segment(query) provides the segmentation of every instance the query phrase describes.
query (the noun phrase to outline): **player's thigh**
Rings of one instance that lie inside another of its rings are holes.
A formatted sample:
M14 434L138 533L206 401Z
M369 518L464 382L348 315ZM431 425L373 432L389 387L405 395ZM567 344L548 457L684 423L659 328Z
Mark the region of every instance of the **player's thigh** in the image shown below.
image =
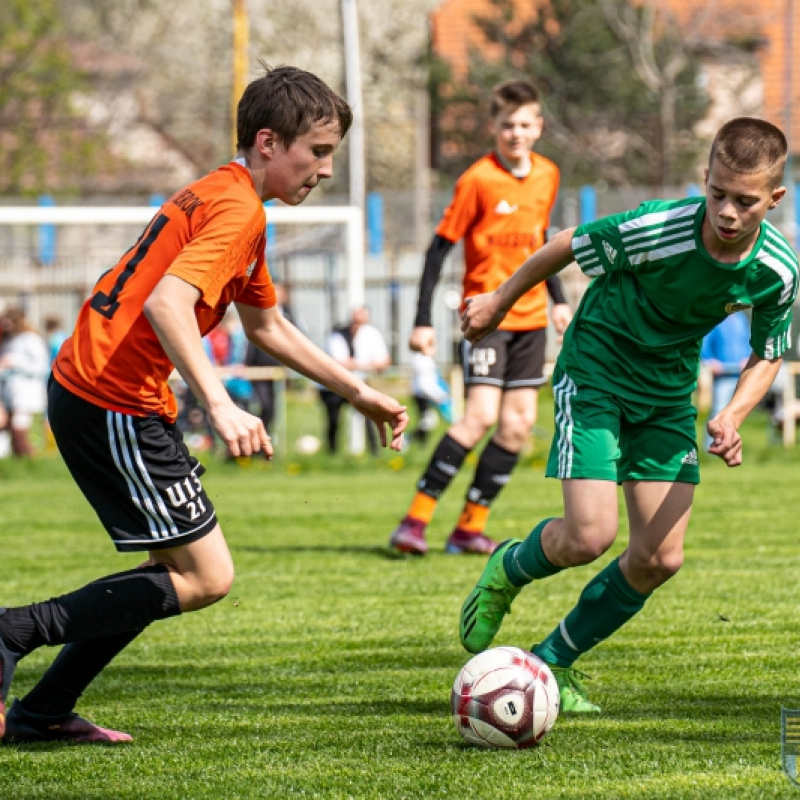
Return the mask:
M636 481L623 483L629 522L629 545L620 560L620 565L626 577L637 590L648 593L666 581L679 570L683 563L685 534L689 523L695 488L693 484L680 482Z
M488 430L497 422L502 398L502 389L497 386L481 384L468 386L464 412L461 418L450 427L450 435L465 447L471 448L475 447Z
M150 563L165 565L183 576L192 576L199 581L207 583L222 583L229 584L233 578L233 560L220 526L217 524L207 535L200 539L184 545L152 551L150 555Z
M169 548L199 540L212 531L217 523L215 510L200 481L204 469L189 452L176 425L154 416L136 417L107 410L89 403L67 391L56 382L51 380L48 410L50 426L61 454L71 473L119 551L132 552Z
M619 465L619 481L661 481L699 484L699 463L696 439L696 426L697 410L689 403L676 406L656 407L624 402L620 439L621 453Z
M517 388L503 392L498 421L498 427L494 437L500 445L514 451L520 448L527 438L536 420L536 409L538 390L534 388Z
M618 487L616 482L611 480L581 479L568 479L562 481L562 492L564 503L564 525L565 535L575 541L585 542L587 546L595 548L597 557L607 549L616 537L618 526Z
M618 482L618 474L620 423L621 411L615 398L588 387L577 386L562 370L556 370L553 379L555 429L545 475L563 480L570 479L591 479Z

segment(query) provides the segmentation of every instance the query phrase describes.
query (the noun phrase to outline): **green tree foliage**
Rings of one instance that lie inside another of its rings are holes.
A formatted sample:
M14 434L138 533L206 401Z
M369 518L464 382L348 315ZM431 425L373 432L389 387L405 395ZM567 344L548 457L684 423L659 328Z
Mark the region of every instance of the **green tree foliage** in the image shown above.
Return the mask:
M692 134L693 127L704 115L709 102L698 82L698 69L674 20L652 2L633 6L625 0L548 0L531 19L520 20L520 3L513 0L490 0L490 11L474 20L487 44L470 50L467 76L459 81L439 62L432 71L431 85L441 169L455 176L492 145L485 124L488 90L497 82L511 78L531 78L541 90L546 126L539 150L553 158L561 166L564 183L604 180L613 185L644 184L652 186L675 185L691 176L699 152L707 146Z
M62 194L80 190L86 178L97 170L104 151L103 137L91 131L73 108L73 95L83 87L83 78L71 55L52 0L4 0L0 5L0 193L26 195L48 192Z

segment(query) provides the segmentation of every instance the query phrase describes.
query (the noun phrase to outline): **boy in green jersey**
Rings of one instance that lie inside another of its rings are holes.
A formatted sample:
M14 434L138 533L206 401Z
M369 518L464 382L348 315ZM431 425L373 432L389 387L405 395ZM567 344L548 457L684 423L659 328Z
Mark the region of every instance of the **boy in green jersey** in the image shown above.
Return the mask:
M592 280L566 334L553 377L556 428L546 474L562 480L564 515L540 521L525 540L512 539L498 546L460 612L460 637L467 651L478 652L489 647L512 601L525 584L598 559L615 542L618 526L617 483L623 487L630 529L628 548L587 584L573 609L533 651L552 667L560 687L562 711L599 712L599 707L589 701L573 666L577 658L616 631L641 610L651 593L679 570L683 560L683 543L699 473L695 429L696 411L692 405L702 338L728 315L742 309L752 309L751 353L731 401L708 422L711 452L733 468L743 461L739 426L768 390L790 345L791 308L798 290L798 259L786 239L764 218L786 193L782 183L788 147L783 133L767 121L739 117L723 125L712 143L703 198L646 202L637 209L561 232L525 261L496 291L467 299L461 322L465 336L474 343L494 329L522 292L554 275L574 260Z

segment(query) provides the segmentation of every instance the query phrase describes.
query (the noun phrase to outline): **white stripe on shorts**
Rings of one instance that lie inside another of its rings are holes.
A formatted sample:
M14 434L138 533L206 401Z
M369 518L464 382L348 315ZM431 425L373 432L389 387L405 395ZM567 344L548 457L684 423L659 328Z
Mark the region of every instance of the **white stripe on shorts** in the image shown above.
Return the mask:
M558 433L557 443L558 453L558 473L557 478L562 479L570 478L573 460L574 450L572 441L573 423L571 404L572 397L577 393L577 389L573 381L565 373L554 389L554 398L556 406L556 425Z
M138 445L131 416L108 410L107 417L109 440L113 460L128 486L132 502L142 513L146 519L153 539L161 539L176 535L178 531L164 503L145 468Z

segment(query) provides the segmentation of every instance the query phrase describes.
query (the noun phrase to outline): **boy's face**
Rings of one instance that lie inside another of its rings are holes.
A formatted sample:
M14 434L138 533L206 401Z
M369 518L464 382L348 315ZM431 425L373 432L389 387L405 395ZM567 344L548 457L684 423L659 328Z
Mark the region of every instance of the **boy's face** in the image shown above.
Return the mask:
M775 207L786 192L785 187L774 187L768 173L743 174L732 170L715 158L705 172L707 209L704 225L708 227L723 250L734 252L744 249L755 239L760 225L769 210Z
M333 177L333 155L341 140L337 123L320 121L316 123L304 134L299 136L287 149L280 139L272 135L272 131L259 131L258 138L265 134L262 146L268 162L262 194L263 200L276 198L290 205L297 205L303 202L321 180Z
M514 165L520 164L527 160L529 153L540 136L542 131L543 121L538 103L531 103L514 108L505 106L490 122L490 130L495 139L495 147L497 152L503 160Z

